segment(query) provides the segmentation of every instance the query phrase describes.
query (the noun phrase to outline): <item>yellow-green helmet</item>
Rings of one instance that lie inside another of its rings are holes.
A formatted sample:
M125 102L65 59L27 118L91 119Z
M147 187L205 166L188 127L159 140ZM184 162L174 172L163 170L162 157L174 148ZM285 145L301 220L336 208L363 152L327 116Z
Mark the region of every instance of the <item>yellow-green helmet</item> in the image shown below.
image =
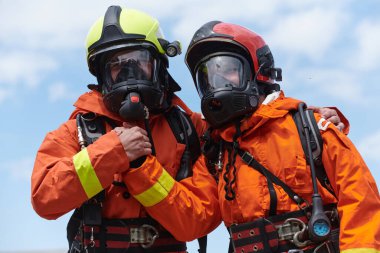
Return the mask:
M141 97L141 102L152 112L158 112L163 110L169 106L171 102L171 93L180 90L179 86L171 77L167 70L168 66L168 60L167 56L174 56L181 53L180 43L177 41L170 43L164 38L157 20L146 13L136 10L123 8L119 6L110 6L103 17L99 18L91 28L86 39L87 61L90 72L97 77L99 85L97 90L101 89L105 106L112 112L119 113L123 104L132 91Z
M166 63L168 62L166 55L170 56L174 56L181 53L180 45L177 41L170 43L165 39L160 28L159 23L155 18L143 12L132 9L122 8L119 6L110 6L104 16L99 18L90 29L86 39L86 49L88 66L91 73L97 76L97 70L101 56L105 53L126 47L130 47L134 44L136 45L143 44L146 46L152 46L163 58Z

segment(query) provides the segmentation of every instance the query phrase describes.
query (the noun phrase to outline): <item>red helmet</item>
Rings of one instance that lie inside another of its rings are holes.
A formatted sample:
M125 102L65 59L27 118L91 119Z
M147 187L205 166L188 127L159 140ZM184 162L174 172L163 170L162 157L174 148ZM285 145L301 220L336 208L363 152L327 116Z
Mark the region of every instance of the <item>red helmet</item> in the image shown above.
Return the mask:
M279 85L274 82L281 80L281 69L274 67L274 61L270 50L263 39L257 34L243 27L237 25L216 21L212 21L204 25L196 32L191 41L185 57L185 61L191 73L202 101L201 104L202 111L207 121L214 127L220 127L234 120L242 117L255 111L258 105L259 94L268 94L274 90L279 90Z

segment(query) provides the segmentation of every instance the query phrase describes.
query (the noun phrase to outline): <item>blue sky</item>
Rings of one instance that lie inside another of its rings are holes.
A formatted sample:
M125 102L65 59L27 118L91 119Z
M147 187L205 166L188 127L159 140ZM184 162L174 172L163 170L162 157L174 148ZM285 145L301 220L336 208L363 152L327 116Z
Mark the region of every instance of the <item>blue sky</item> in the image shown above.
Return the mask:
M55 221L45 221L33 212L30 202L30 177L36 152L46 133L56 128L67 119L74 108L73 104L79 95L87 91L86 84L95 82L95 78L88 73L85 57L84 39L89 28L96 19L103 14L109 5L117 4L142 10L158 18L167 40L181 40L185 50L194 31L204 23L211 20L219 20L241 24L262 35L272 50L277 66L283 69L282 87L286 95L304 100L310 105L338 106L351 122L351 131L349 136L361 153L376 180L380 185L380 121L379 117L380 101L380 87L377 83L380 79L380 4L378 0L355 1L351 0L320 1L246 0L181 0L153 0L105 1L97 0L63 1L54 0L42 1L0 0L0 113L1 117L0 132L0 200L0 252L35 250L66 250L65 230L68 214ZM182 90L179 94L193 110L199 111L199 100L182 56L171 59L170 70L175 79L181 84ZM223 226L211 234L209 241L210 252L226 252L227 234ZM196 252L196 243L190 243L189 252Z

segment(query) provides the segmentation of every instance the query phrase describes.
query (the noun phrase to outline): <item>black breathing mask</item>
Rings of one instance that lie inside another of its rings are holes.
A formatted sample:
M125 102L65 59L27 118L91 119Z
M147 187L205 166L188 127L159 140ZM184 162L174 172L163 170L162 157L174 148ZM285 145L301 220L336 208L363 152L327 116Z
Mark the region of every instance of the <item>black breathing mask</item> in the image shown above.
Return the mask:
M207 122L214 128L220 128L233 121L238 120L256 110L259 104L259 91L257 83L252 80L252 73L250 65L246 59L237 54L231 53L220 53L211 55L204 58L200 62L196 67L196 73L195 73L197 89L201 99L201 110Z
M257 108L259 104L259 93L256 85L252 84L247 88L251 91L247 92L241 91L237 91L232 88L227 88L219 89L213 92L211 92L202 97L201 102L201 107L202 113L207 121L211 126L215 128L219 128L224 126L234 121L235 120L239 120L245 116L249 114L254 112Z
M144 109L145 107L143 103L141 103L141 98L139 94L135 92L131 92L129 93L128 93L124 101L121 102L121 106L119 110L119 114L124 120L131 121L140 121L144 119L146 113Z
M162 61L158 59L147 49L128 49L114 54L105 61L104 68L102 89L103 101L107 109L118 114L126 121L144 120L145 112L145 107L152 111L159 110L165 105L165 92L164 88L165 76L166 71L160 71Z

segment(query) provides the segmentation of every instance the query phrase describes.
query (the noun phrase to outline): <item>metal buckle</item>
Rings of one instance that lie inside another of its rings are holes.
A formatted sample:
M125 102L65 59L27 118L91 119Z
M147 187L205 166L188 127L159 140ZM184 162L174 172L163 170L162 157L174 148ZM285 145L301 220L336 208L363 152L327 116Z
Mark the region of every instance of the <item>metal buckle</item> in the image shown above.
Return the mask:
M82 245L78 241L74 239L74 241L72 243L71 247L69 251L69 253L81 253L82 251Z
M289 249L287 253L303 253L305 252L301 249L290 249L290 251Z
M302 220L295 218L290 218L285 220L283 224L275 226L278 232L279 238L280 241L284 240L288 240L295 244L297 247L302 248L306 246L311 242L308 240L301 242L299 239L299 235L301 235L306 231L307 227L307 226Z
M152 246L155 241L159 236L159 234L156 228L150 225L146 224L136 228L130 228L130 233L131 243L140 243L142 248L148 248Z
M324 246L326 247L328 253L332 253L333 252L330 248L330 241L326 241L324 242L319 245L314 249L313 253L318 253L320 249ZM323 250L322 252L324 252Z
M240 157L245 161L249 166L254 159L252 155L248 152L244 152L242 156ZM246 161L245 157L246 156L250 157L249 158L249 160L250 161Z

